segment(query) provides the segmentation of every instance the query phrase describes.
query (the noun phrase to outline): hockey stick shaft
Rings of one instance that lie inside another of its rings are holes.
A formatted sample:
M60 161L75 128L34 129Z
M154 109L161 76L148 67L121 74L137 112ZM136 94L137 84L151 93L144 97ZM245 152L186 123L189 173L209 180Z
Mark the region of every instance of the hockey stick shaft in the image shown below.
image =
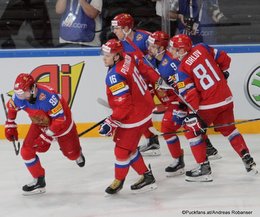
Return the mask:
M17 154L18 156L20 149L20 144L19 140L16 147L16 143L14 138L13 137L13 141L12 141L16 156ZM5 113L6 119L8 119L8 115L6 106L4 96L5 95L1 94L1 98Z
M95 124L91 127L78 134L78 137L80 137L94 129L104 122L106 119L106 118L102 120Z
M204 130L212 128L216 129L215 128L227 127L228 126L242 124L252 122L259 121L260 119L260 118L254 118L256 119L251 119L240 121L229 123L223 124L213 125L206 127L203 128ZM170 135L174 134L178 134L188 132L188 130L183 130L172 132L168 132L164 133L160 132L154 128L152 127L150 127L149 130L154 134L158 136Z
M111 109L107 101L101 98L97 98L97 102L101 105L107 108Z

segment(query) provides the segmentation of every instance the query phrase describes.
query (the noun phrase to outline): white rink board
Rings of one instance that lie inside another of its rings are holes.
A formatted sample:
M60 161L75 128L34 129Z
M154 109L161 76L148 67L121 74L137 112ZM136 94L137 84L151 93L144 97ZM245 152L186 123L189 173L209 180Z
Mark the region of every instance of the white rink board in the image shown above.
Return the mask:
M2 77L0 80L0 92L5 93L11 90L16 76L21 72L31 73L35 69L40 66L53 64L59 66L63 64L70 64L71 66L82 62L85 64L72 107L74 118L76 122L84 123L95 122L99 121L108 115L109 115L109 110L99 105L96 101L98 97L105 98L105 81L104 81L107 69L103 66L102 56L79 56L81 55L73 56L48 56L48 50L43 50L45 56L35 57L24 57L0 58L1 73ZM235 108L235 115L236 119L251 119L259 116L259 111L248 102L244 92L244 84L250 70L260 64L260 53L231 53L230 55L232 59L231 67L229 71L231 75L228 80L228 82L234 94ZM18 123L29 123L29 120L26 115L18 115ZM0 108L0 119L5 120L4 110Z

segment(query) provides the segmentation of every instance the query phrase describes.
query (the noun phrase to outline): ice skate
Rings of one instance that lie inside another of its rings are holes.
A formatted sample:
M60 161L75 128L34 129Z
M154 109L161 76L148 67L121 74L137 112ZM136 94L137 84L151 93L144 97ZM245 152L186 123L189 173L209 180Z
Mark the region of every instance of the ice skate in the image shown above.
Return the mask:
M158 136L155 136L147 139L147 143L139 147L139 151L141 152L143 156L159 156L161 154L160 151L160 146L158 138Z
M206 148L206 153L209 160L214 160L222 158L222 156L218 154L218 150L212 145L209 139L206 139L205 141L207 145Z
M139 193L154 190L157 188L156 181L152 173L151 168L149 171L145 172L137 182L132 185L131 186L131 190L132 190L137 193Z
M186 171L186 176L185 180L191 182L209 182L213 181L213 179L211 175L211 168L209 162L210 161L206 161L202 163L201 162L198 167L189 171Z
M46 192L45 188L46 184L45 181L45 177L43 176L41 177L35 178L33 181L33 182L23 186L22 191L23 189L23 195L26 195L24 196L30 195L41 194Z
M80 155L76 160L77 165L80 167L84 167L85 165L85 158L82 152Z
M178 158L174 159L173 163L171 164L166 168L165 167L165 172L168 174L165 176L169 177L172 177L184 174L185 170L184 171L185 164L183 159L183 155L182 155Z
M256 168L256 164L251 156L248 152L244 151L244 156L243 154L242 160L245 166L247 173L251 175L255 175L259 172L258 171Z
M120 181L122 180L115 179L110 186L106 188L105 192L110 195L113 194L117 193L118 192L123 188L124 180Z

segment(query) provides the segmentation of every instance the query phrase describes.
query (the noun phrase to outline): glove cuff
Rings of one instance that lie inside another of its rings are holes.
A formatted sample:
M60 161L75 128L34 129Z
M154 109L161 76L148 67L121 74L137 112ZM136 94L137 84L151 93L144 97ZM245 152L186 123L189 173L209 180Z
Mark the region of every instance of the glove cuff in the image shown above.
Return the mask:
M113 118L109 117L108 117L105 122L112 126L112 127L116 128L120 126L122 124L119 122L111 119Z
M42 133L41 135L40 133L40 138L48 143L51 143L53 140L53 138L49 136L44 133Z
M8 119L5 123L5 128L17 128L17 125L14 120L10 120Z

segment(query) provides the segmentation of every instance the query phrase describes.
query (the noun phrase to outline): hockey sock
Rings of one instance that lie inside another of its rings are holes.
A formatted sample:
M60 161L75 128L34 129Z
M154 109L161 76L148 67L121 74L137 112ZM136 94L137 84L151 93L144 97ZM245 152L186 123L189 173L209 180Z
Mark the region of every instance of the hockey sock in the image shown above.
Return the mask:
M195 159L197 163L202 163L206 161L206 143L201 139L196 142L192 141L192 142L189 140L191 146L191 150Z
M228 136L229 141L234 150L237 152L240 157L242 157L242 150L247 150L245 151L249 152L248 148L244 139L240 133L239 133L237 129L235 130L229 135Z
M144 162L143 158L139 151L136 151L135 154L132 155L131 158L130 164L135 171L140 175L144 174L144 173L149 170L148 169Z
M183 156L183 150L181 149L180 142L178 136L172 136L166 135L168 136L164 136L165 142L166 140L167 145L172 157L175 158L179 158L182 154Z
M25 160L25 164L27 168L33 177L36 178L40 177L45 175L45 171L43 167L42 167L38 156L36 154L36 157L32 159L28 160Z

